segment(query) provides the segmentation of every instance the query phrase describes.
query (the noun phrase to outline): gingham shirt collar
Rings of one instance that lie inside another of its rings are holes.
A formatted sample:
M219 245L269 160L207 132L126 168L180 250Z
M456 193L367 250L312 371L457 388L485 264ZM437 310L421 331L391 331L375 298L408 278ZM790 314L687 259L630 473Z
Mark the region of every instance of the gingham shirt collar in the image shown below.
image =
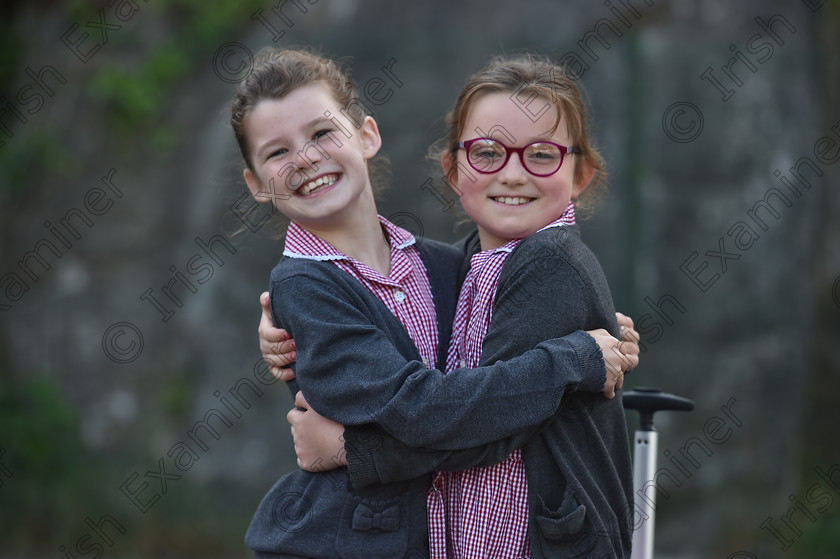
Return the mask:
M379 221L388 233L390 244L390 269L388 277L360 261L339 252L336 248L293 222L288 229L284 253L287 257L329 262L348 273L380 300L401 323L414 343L424 363L430 367L436 366L438 342L437 317L427 272L416 246L416 239L412 234L379 215Z
M293 222L288 227L283 254L287 257L322 261L339 260L354 260L339 251L327 242L297 224ZM390 240L390 247L401 250L416 243L415 237L407 231L398 227L380 215L378 219L387 232Z
M576 220L574 208L574 204L570 201L568 205L561 216L549 224L541 228L537 232L556 227L572 225L576 225ZM472 258L479 257L478 261L482 261L491 255L501 252L505 252L510 253L524 238L513 239L501 246L496 248L478 252ZM477 261L471 260L471 265Z

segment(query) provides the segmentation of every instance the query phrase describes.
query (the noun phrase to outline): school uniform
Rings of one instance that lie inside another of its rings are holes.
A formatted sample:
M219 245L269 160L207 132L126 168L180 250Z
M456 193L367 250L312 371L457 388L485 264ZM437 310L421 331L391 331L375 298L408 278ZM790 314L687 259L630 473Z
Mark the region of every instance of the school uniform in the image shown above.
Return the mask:
M297 341L296 380L289 383L293 393L302 389L311 407L334 421L357 428L356 436L375 446L376 428L410 446L449 449L476 446L535 427L555 414L568 387L583 384L594 390L605 382L599 347L586 334L535 344L539 347L520 358L450 375L425 367L424 360L442 363L450 332L464 256L463 250L427 239L418 242L408 233L379 218L389 235L393 263L396 251L417 252L421 266L412 265L408 276L417 275L427 282L437 319L437 347L425 358L389 305L346 267L359 265L341 254L305 254L287 250L271 274L271 304L274 323L286 329ZM281 478L263 499L246 533L246 543L258 557L307 557L374 558L427 557L426 498L432 475L425 472L399 481L353 486L346 467L320 473L296 471ZM449 426L436 428L436 418L448 409ZM514 377L537 389L522 390L519 382L510 383ZM512 410L504 415L488 419L497 409ZM524 396L530 402L527 410L519 408Z
M434 470L459 470L508 461L519 447L527 478L528 526L528 546L521 551L533 558L630 557L633 503L630 452L620 393L610 401L601 394L578 390L566 392L557 415L536 428L529 428L517 434L500 436L498 441L480 448L447 453L415 448L381 434L375 446L370 443L372 430L345 429L345 441L351 478L358 488L373 482L393 482ZM488 365L520 354L550 336L561 336L573 330L605 328L614 336L619 336L613 303L600 264L580 239L576 226L546 228L516 244L507 257L498 278L490 323L481 350L480 365ZM447 540L445 553L450 557L470 557ZM470 255L478 251L478 239L476 234L466 244ZM439 416L436 425L446 425L448 418ZM453 519L448 510L446 521L450 530ZM515 466L508 465L507 475L515 474ZM498 414L508 413L507 408L499 408ZM463 547L464 537L455 543ZM515 492L515 483L506 489Z

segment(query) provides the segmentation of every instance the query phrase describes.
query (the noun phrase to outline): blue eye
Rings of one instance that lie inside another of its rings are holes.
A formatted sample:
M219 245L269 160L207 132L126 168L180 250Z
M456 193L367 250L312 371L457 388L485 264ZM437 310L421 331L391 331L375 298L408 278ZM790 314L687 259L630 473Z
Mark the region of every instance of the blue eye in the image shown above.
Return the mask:
M504 157L504 148L498 144L491 142L483 142L479 143L475 143L469 152L470 157L478 159L492 159Z
M548 143L535 143L526 147L525 152L526 158L530 161L536 164L543 164L554 165L558 160L562 160L562 153L556 146Z

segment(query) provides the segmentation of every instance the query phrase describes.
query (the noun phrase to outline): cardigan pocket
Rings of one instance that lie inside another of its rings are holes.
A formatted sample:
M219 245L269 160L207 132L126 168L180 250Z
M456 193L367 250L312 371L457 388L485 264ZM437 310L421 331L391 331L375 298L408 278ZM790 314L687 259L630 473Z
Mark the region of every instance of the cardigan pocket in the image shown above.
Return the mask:
M578 503L572 494L568 493L564 498L560 507L556 511L548 508L542 498L538 496L538 508L535 520L540 531L545 538L557 542L567 542L577 538L579 533L583 527L586 514L586 507Z
M400 498L382 499L367 499L351 495L346 500L338 524L338 530L336 536L336 554L342 559L361 559L376 558L391 559L405 556L407 552L409 531L408 516L404 499Z

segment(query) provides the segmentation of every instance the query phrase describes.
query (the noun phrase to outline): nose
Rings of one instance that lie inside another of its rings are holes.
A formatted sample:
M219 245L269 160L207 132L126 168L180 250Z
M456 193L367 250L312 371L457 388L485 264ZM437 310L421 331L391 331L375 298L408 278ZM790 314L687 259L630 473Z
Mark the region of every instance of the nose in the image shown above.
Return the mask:
M326 154L322 153L321 148L316 142L310 140L303 145L296 153L294 157L295 164L301 169L311 168L313 171L318 172L318 163L325 157L330 157Z
M524 167L520 158L520 154L512 152L505 166L498 171L498 180L503 184L524 184L528 178L528 172Z

